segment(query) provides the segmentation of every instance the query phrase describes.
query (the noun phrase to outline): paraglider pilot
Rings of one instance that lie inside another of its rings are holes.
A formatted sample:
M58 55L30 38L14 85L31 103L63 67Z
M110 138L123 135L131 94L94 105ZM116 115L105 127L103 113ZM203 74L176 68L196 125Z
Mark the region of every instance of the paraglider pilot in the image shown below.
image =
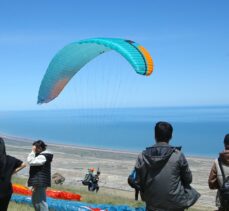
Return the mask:
M93 174L94 172L94 168L90 168L89 167L88 172L85 176L84 181L83 179L82 184L88 186L88 190L90 191L94 191L98 192L99 188L99 184L98 186L100 172L98 168L96 175L95 173L95 175Z

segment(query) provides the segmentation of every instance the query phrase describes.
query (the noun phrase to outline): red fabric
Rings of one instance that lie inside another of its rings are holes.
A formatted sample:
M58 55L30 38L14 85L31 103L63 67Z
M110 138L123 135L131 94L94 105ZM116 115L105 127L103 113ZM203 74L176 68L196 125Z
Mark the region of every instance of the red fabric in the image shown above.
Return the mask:
M21 185L17 184L13 184L13 193L14 193L22 195L31 195L32 193L33 192L29 189Z
M76 200L80 201L81 197L81 195L69 192L64 191L60 191L52 189L49 189L46 191L47 195L47 196L58 199L72 200Z
M47 196L48 196L52 198L58 199L71 200L75 200L80 201L81 199L81 195L69 192L64 191L60 191L52 189L48 189L46 192ZM13 184L13 193L19 194L22 195L32 195L32 191L28 188L24 186L17 184ZM96 209L95 211L97 211Z

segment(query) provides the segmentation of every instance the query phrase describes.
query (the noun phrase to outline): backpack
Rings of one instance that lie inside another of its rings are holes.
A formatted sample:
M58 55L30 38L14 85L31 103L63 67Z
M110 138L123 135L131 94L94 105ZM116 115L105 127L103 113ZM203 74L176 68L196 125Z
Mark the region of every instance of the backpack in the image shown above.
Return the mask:
M85 185L89 185L91 180L91 176L88 174L87 173L82 181L82 184Z
M220 198L219 196L221 205L223 208L229 208L229 176L226 177L222 166L222 162L220 158L218 158L218 161L221 172L222 173L223 181L222 187L219 188Z
M61 174L57 173L54 173L52 176L52 178L55 184L61 184L61 186L64 182L65 180L65 176L64 178Z
M135 169L131 172L131 173L128 178L128 183L131 187L135 189L140 190L140 185L138 183L137 177L137 173Z
M88 185L92 182L93 176L92 174L86 174L84 178L84 180L82 180L82 184L84 185Z
M138 195L141 190L141 185L140 187L138 175L136 169L134 169L129 176L127 182L128 180L128 183L131 187L135 189L135 200L138 200Z

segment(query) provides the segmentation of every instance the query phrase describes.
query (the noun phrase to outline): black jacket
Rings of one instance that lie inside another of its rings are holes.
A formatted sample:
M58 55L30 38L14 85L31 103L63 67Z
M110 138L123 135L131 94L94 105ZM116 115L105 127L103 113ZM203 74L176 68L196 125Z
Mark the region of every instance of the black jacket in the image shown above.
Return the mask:
M45 151L41 153L36 155L36 157L40 155L42 155L46 158L46 162L42 165L38 165L30 166L29 176L28 185L28 186L45 187L50 187L51 185L51 163L54 155L49 152Z
M7 196L12 194L13 191L12 190L11 178L13 173L17 168L21 166L22 162L22 161L15 158L11 156L7 155L6 158L6 163L4 171L4 173L0 178L0 198L3 198Z
M140 154L137 160L135 167L140 179L140 184L142 188L141 196L146 203L147 210L157 210L155 209L170 210L168 211L183 209L191 206L197 201L200 196L200 194L193 189L190 185L192 181L192 175L185 157L182 152L181 154L180 148L173 147L167 144L159 143L151 147L147 148Z

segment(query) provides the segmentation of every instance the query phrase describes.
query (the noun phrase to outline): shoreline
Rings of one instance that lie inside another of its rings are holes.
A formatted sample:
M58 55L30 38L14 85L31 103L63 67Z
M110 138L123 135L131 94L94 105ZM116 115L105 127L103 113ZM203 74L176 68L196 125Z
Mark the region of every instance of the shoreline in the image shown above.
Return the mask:
M49 142L48 140L44 142L47 143L48 146L68 147L74 148L76 149L89 150L93 151L108 152L122 154L138 155L139 154L138 152L134 152L126 150L122 150L114 149L94 147L80 145L68 144L64 144L53 142ZM7 134L1 133L0 131L0 137L7 139L13 140L21 142L31 143L31 145L37 139L29 138L25 138L21 136L15 136Z
M47 143L48 146L64 147L68 147L78 149L86 150L103 152L107 152L121 154L137 155L145 149L139 150L139 152L130 151L128 150L104 148L100 147L86 146L74 144L63 144L48 140L44 142ZM16 136L9 134L7 134L0 132L0 137L7 139L13 140L21 142L24 142L32 144L37 139L23 137L21 136ZM200 158L209 159L214 159L217 155L215 157L213 156L201 155L189 154L185 153L186 157L195 158L197 158L202 159Z

